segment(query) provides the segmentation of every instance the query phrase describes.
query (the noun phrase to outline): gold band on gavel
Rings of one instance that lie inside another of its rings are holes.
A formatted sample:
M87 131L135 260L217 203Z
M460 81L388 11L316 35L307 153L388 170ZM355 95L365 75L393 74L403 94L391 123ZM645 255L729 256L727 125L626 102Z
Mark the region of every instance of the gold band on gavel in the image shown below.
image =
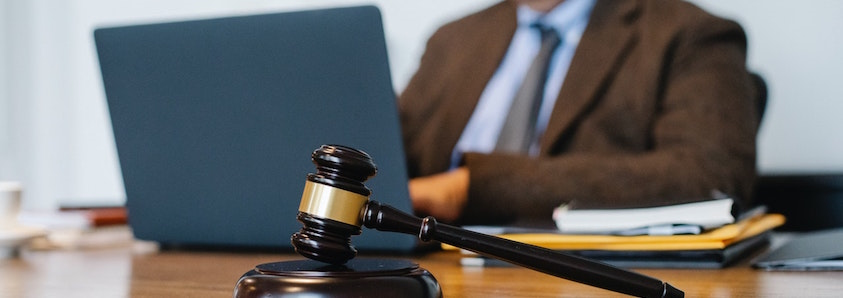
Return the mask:
M306 181L300 204L299 211L321 218L334 220L356 226L361 226L361 211L365 206L369 197L334 187L310 181Z

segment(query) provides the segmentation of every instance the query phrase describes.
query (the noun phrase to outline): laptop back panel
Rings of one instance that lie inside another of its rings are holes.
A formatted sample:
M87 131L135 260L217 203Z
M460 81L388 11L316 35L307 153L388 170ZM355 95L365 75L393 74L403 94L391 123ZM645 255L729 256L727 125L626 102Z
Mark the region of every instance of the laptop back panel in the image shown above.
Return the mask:
M175 245L274 247L291 248L290 236L302 226L295 219L307 173L316 172L309 155L322 144L343 144L369 152L378 166L378 175L366 183L374 191L372 198L411 212L399 120L390 76L380 14L376 7L354 7L95 29L94 34L126 192L129 222L137 238ZM352 237L353 244L361 250L408 251L416 245L414 236L364 230L363 235Z

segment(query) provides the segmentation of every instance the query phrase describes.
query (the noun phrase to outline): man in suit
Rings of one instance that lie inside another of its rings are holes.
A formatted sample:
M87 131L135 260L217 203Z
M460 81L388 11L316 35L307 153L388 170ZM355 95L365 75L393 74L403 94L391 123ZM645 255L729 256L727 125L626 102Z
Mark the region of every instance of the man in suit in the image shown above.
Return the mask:
M715 17L688 3L675 1L625 0L520 0L502 2L441 27L429 40L418 70L399 99L410 175L410 191L416 211L456 223L501 223L524 219L550 220L553 208L566 204L569 208L626 208L680 203L710 198L713 191L727 193L743 205L751 196L755 175L755 140L759 116L755 102L757 90L745 65L746 37L737 23ZM540 132L528 152L514 153L495 150L495 142L517 81L523 78L529 62L539 46L523 46L531 41L539 42L539 34L530 28L538 21L558 32L562 44L553 53L536 131Z

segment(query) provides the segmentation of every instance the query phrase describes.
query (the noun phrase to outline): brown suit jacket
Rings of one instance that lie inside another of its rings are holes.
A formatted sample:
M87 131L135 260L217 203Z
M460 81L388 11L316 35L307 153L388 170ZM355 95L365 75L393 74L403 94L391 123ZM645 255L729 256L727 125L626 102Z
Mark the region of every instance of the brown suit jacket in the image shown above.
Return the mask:
M553 208L565 203L574 208L625 208L694 201L710 197L713 189L735 196L741 204L750 198L755 176L755 140L759 115L755 103L756 91L745 65L746 38L739 24L709 15L691 4L677 1L621 0L598 0L563 84L544 136L540 140L540 156L534 158L501 154L466 154L464 163L470 170L469 198L461 219L461 223L497 223L526 218L549 219ZM443 26L429 40L418 70L399 99L411 178L447 171L451 154L481 94L503 57L516 27L515 5L509 2L503 2Z

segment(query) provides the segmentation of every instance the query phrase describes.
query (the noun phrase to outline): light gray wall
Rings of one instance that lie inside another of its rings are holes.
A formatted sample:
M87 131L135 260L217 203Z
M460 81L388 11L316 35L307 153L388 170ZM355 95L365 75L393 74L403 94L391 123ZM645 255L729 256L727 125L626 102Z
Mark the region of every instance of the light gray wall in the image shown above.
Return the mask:
M3 116L4 111L8 111L7 76L8 69L6 61L7 55L6 53L7 43L6 23L8 18L6 11L7 2L0 1L0 181L4 172L10 170L10 158L11 154L8 151L9 145L7 144L9 139L8 132L8 117Z
M749 65L764 76L769 86L769 103L759 136L759 167L762 173L839 173L843 171L843 89L843 1L829 0L796 1L776 0L761 1L739 0L695 0L694 2L714 13L734 19L744 26L749 40Z
M124 195L91 33L98 26L262 13L318 7L343 6L372 3L378 5L383 13L389 54L396 90L401 90L414 71L428 36L441 24L495 2L491 0L436 1L283 0L2 0L0 9L0 115L0 179L22 180L25 186L25 208L44 209L56 207L59 201L122 204ZM839 53L843 53L843 1L827 0L800 1L696 0L694 2L718 14L734 18L744 25L749 36L749 64L766 78L770 86L770 102L760 135L759 167L763 173L793 172L843 172L843 125L843 121L837 116L843 109L838 81L843 77L843 62Z
M24 185L24 209L49 209L57 207L59 202L82 203L121 204L124 200L123 188L92 37L92 31L95 27L274 12L326 7L374 4L380 7L383 14L390 58L397 90L402 89L414 70L425 39L439 24L490 4L490 0L453 1L441 0L411 2L382 0L370 1L348 0L121 0L2 0L4 29L2 61L6 62L0 102L0 124L0 136L4 136L0 148L0 179L22 181Z

